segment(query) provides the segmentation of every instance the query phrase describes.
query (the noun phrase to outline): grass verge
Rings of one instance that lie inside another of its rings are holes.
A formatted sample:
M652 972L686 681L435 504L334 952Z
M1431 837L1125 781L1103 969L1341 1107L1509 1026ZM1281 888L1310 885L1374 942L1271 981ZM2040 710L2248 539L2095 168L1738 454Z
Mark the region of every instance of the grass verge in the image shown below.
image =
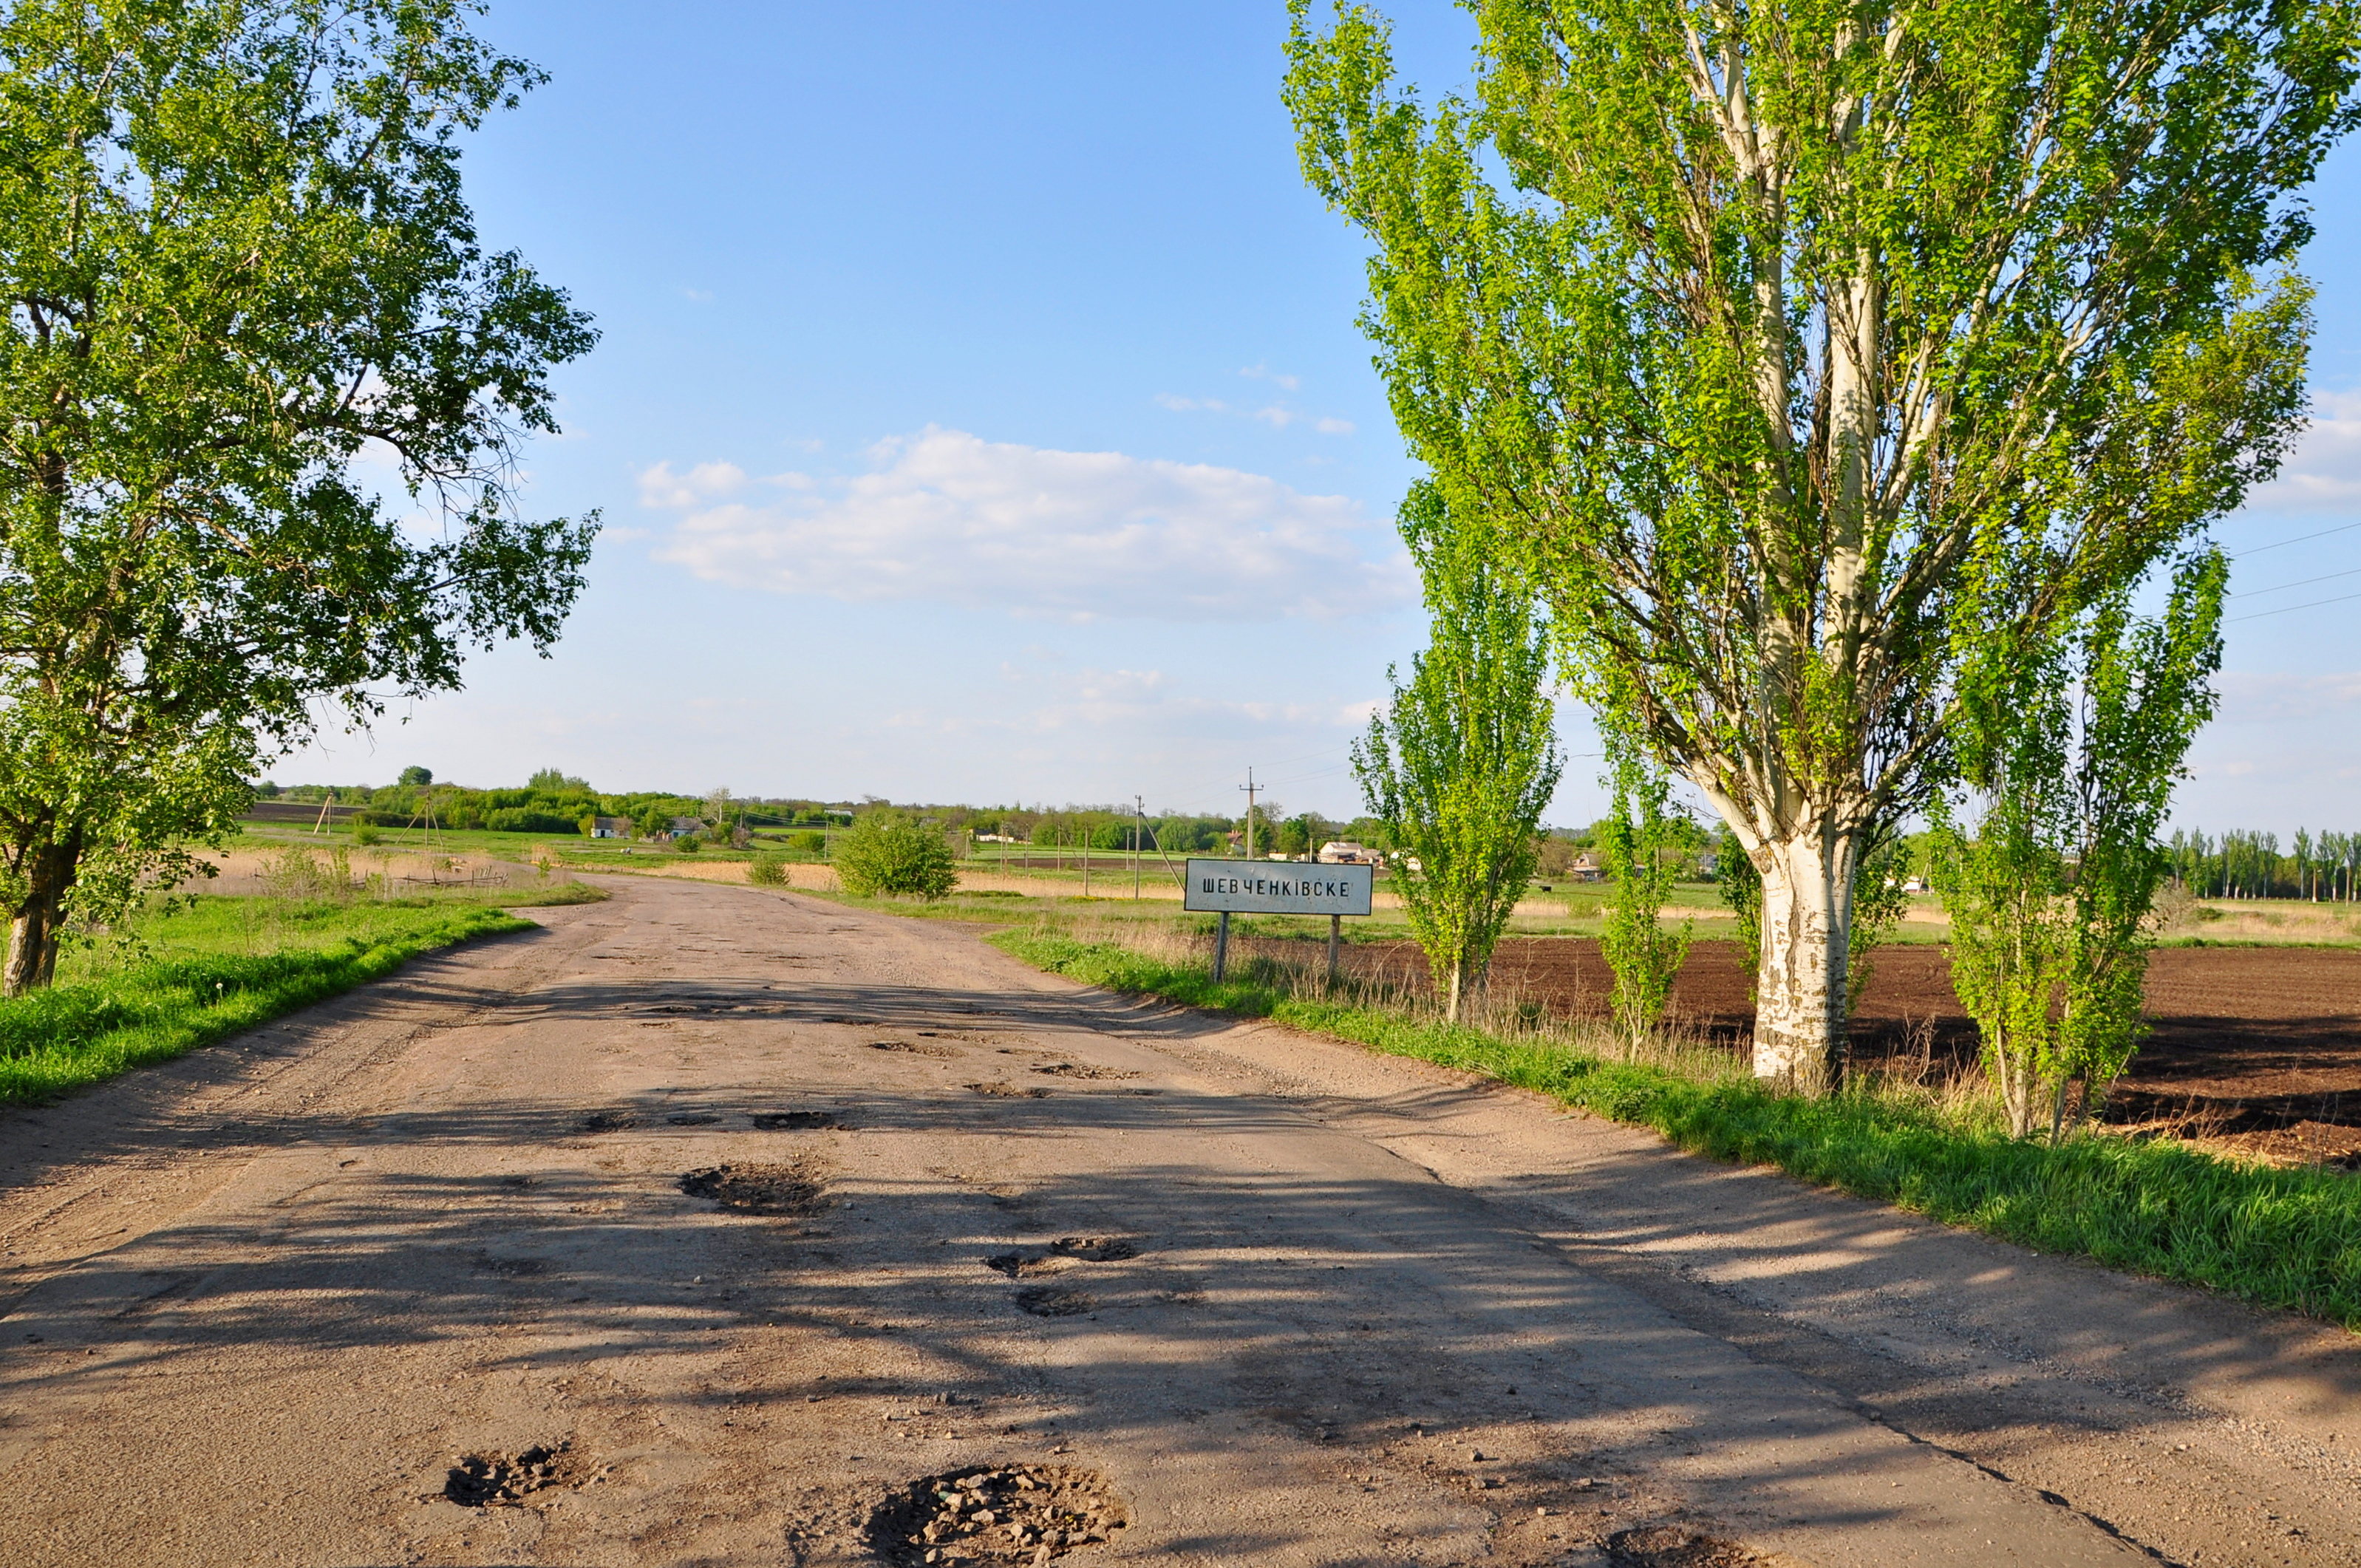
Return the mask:
M237 913L221 906L260 901L208 899L184 916L191 927L159 932L166 952L127 964L69 978L49 989L0 1002L0 1105L49 1101L129 1069L168 1059L393 972L413 957L478 937L529 927L532 923L493 906L445 904L300 907L279 913L270 931L288 944L265 952L225 950Z
M1519 1038L1445 1025L1400 1011L1297 994L1252 977L1214 985L1207 970L1062 935L1013 928L986 939L1033 966L1098 986L1255 1017L1493 1078L1622 1123L1652 1128L1682 1148L1717 1158L1772 1166L1806 1179L2048 1252L2080 1254L2114 1267L2204 1287L2263 1305L2295 1310L2361 1331L2361 1180L2326 1170L2255 1166L2218 1158L2173 1141L2083 1135L2053 1148L1959 1124L1931 1107L1850 1093L1813 1102L1773 1093L1748 1080L1706 1081L1653 1066L1601 1059L1544 1037Z

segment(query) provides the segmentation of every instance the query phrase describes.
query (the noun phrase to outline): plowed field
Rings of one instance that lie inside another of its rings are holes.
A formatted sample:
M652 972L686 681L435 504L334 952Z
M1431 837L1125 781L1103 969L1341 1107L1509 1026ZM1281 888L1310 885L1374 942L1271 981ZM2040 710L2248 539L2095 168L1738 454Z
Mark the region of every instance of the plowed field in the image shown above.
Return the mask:
M2275 1157L2361 1165L2361 950L2294 948L2168 948L2153 954L2147 992L2155 1031L2112 1096L2107 1115L2114 1121L2171 1124L2181 1131ZM1975 1032L1951 991L1945 949L1931 944L1890 947L1875 952L1870 983L1856 1013L1854 1050L1863 1060L1927 1053L1938 1067L1970 1063L1976 1053ZM1494 967L1495 986L1570 1015L1605 1016L1610 981L1596 942L1587 938L1512 938L1502 943ZM1729 941L1698 941L1675 988L1676 1019L1737 1050L1752 1028L1748 978ZM1356 944L1345 950L1354 972L1424 988L1424 968L1414 944ZM1257 943L1253 948L1305 962L1306 943Z

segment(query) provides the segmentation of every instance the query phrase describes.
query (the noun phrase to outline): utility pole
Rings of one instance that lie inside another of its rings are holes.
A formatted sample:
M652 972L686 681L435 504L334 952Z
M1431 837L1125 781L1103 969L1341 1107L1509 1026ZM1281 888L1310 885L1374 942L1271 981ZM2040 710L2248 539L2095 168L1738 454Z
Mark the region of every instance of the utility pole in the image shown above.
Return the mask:
M1135 822L1133 853L1134 877L1135 883L1134 897L1136 903L1141 896L1140 873L1140 856L1142 845L1144 823L1144 796L1135 795Z
M1250 764L1247 783L1240 787L1248 796L1248 808L1246 818L1245 858L1252 861L1255 857L1255 799L1258 786L1254 783L1253 770Z

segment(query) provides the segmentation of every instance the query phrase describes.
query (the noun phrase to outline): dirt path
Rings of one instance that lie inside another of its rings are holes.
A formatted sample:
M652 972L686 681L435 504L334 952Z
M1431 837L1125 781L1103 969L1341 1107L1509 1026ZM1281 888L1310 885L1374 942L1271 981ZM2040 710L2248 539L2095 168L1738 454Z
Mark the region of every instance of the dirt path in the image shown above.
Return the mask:
M536 912L545 929L476 947L229 1046L0 1125L0 1557L17 1565L744 1564L1067 1559L1200 1563L2350 1563L2361 1553L2361 1380L2349 1337L1936 1229L1768 1176L1669 1155L1652 1139L1414 1063L1124 1002L1024 970L954 927L865 916L786 894L618 878L612 903ZM967 1490L911 1483L993 1471Z

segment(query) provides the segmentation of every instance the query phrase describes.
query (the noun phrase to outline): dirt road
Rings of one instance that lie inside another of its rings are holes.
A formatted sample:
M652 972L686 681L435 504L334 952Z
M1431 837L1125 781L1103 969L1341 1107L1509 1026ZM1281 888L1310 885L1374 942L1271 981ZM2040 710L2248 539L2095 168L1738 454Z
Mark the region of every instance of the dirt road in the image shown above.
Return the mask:
M2361 1374L2347 1336L1916 1223L1771 1176L1673 1156L1650 1138L1413 1063L1126 1002L1028 971L951 925L900 921L759 891L619 878L612 903L537 912L546 927L419 965L396 981L69 1103L0 1122L0 1563L32 1564L761 1564L939 1561L1312 1564L2340 1563L2361 1558Z

